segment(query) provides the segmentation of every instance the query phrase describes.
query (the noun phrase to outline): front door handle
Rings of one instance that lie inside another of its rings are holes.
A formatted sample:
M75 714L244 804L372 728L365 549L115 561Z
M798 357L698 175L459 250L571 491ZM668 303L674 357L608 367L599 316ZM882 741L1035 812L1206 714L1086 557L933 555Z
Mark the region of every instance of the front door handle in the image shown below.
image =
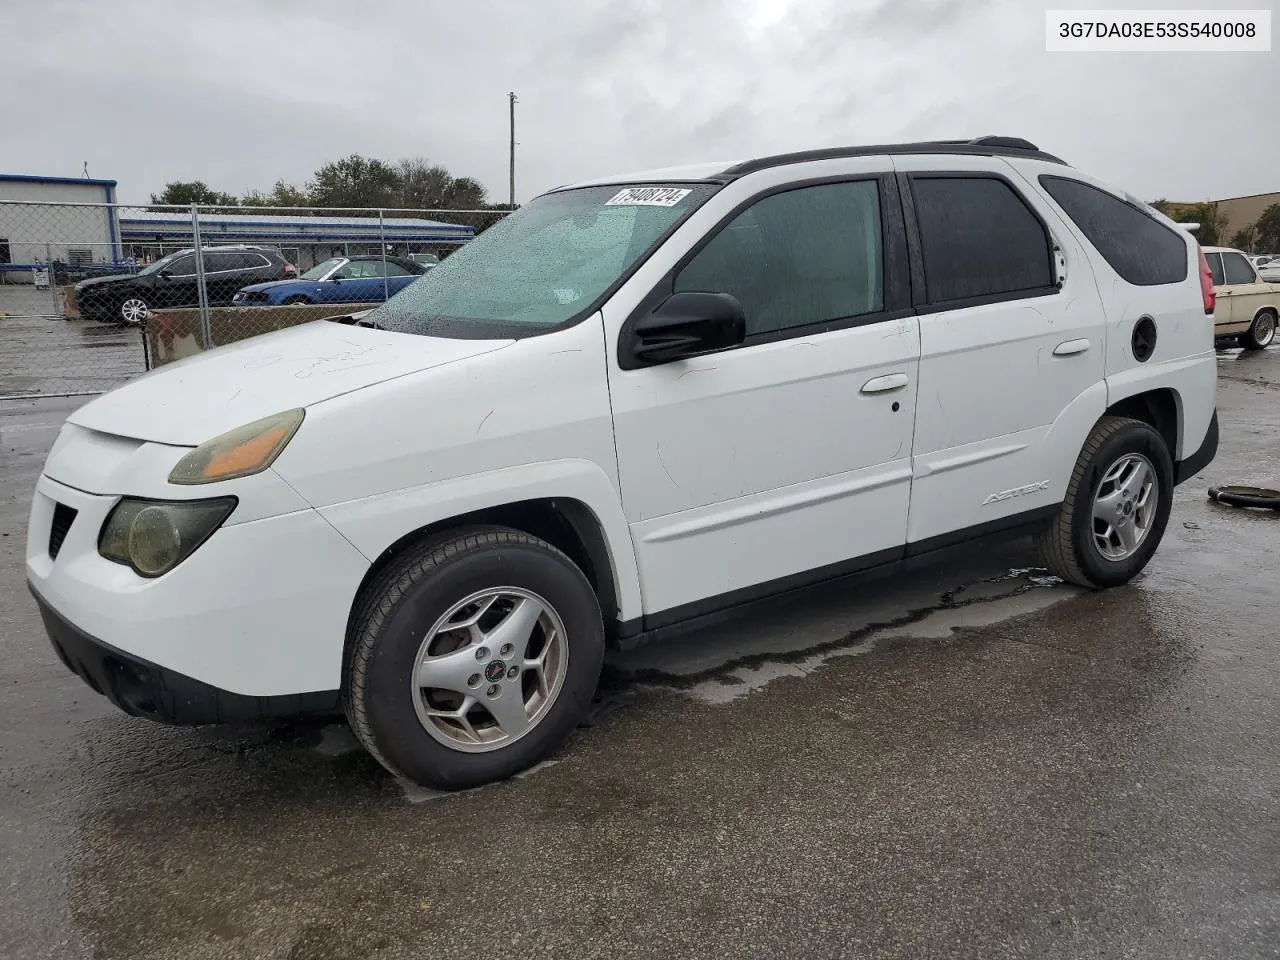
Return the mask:
M875 394L889 392L901 389L907 386L909 379L905 373L895 373L874 378L866 382L861 389L862 394Z
M1056 356L1068 356L1081 354L1087 351L1090 347L1090 341L1087 339L1078 339L1061 343L1054 349L1053 354Z

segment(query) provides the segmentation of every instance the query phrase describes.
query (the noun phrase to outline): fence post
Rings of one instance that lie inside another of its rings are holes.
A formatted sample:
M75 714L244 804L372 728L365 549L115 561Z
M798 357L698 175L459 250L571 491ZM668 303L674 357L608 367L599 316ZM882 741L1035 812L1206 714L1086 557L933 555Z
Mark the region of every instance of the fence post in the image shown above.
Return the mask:
M204 267L202 242L199 224L199 212L197 203L191 203L191 211L196 272L198 305L203 345L205 350L213 349L213 342Z
M386 243L384 217L384 212L382 208L379 208L379 220L380 248L383 271L382 275L384 291L384 303L389 297L389 284L386 272Z
M56 317L60 316L57 281L50 244L46 244L46 254L45 258L47 270L48 288L52 303L51 317Z

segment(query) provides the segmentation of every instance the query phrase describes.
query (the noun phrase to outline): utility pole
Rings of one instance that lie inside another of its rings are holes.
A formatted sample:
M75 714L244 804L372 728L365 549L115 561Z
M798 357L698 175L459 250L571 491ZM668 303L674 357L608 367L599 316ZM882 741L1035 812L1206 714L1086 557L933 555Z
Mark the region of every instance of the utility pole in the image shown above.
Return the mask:
M510 131L510 195L509 199L510 207L513 211L515 207L515 109L517 98L515 92L509 92Z

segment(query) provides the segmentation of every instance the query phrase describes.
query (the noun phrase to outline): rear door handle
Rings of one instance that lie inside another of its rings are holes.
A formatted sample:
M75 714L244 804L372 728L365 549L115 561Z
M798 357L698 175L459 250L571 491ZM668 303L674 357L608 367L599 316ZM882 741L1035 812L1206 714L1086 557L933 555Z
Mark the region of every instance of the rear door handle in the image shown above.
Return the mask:
M905 373L895 373L874 378L866 382L861 389L862 394L875 394L889 392L901 389L907 386L909 379Z
M1090 341L1087 339L1078 339L1061 343L1054 349L1053 354L1056 356L1069 356L1085 353L1090 347Z

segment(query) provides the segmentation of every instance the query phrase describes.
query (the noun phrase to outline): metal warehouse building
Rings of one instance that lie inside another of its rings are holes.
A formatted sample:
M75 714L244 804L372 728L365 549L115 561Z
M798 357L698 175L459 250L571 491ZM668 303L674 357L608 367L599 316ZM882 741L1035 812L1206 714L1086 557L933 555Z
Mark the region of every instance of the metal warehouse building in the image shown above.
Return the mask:
M202 245L255 244L277 247L302 271L330 257L381 252L385 242L387 254L433 253L442 255L474 238L474 227L415 218L340 217L336 216L227 214L202 212L198 217ZM130 257L147 262L175 249L193 247L193 226L190 214L125 208L119 221L122 240Z
M114 263L121 257L119 222L114 209L117 181L111 180L8 174L0 174L0 272L5 282L32 283L35 270L43 270L54 260L67 264Z

